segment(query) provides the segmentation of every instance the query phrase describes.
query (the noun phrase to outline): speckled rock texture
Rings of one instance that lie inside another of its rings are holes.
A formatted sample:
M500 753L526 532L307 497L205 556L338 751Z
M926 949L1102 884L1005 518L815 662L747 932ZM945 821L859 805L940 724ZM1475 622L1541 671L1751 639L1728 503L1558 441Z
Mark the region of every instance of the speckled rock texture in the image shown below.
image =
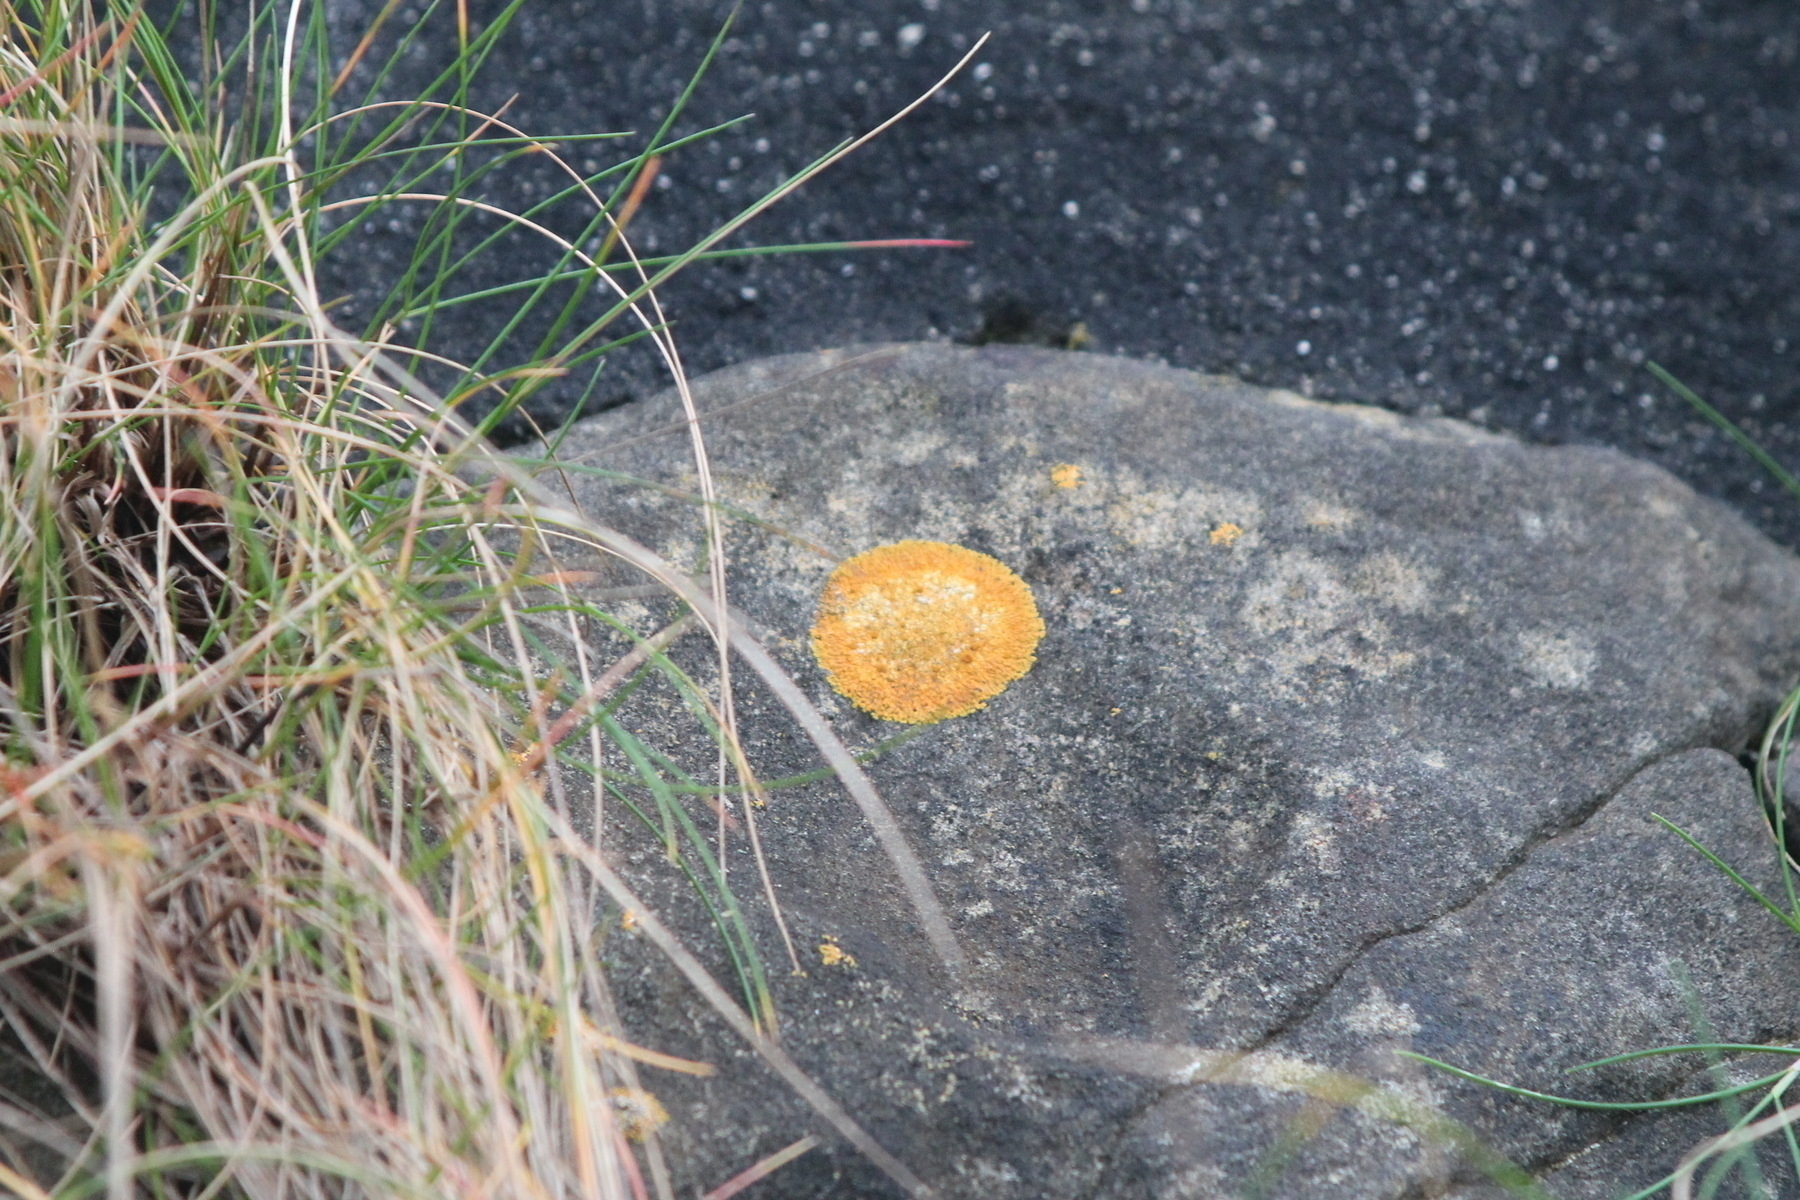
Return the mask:
M729 525L731 598L854 748L896 733L832 695L805 647L818 591L838 558L908 537L956 542L998 557L1031 583L1048 629L1035 670L979 713L931 727L868 767L922 860L972 965L960 981L946 977L856 809L831 782L773 792L760 820L773 878L809 974L772 973L786 1047L878 1138L947 1197L1400 1197L1490 1187L1512 1161L1570 1199L1650 1183L1724 1118L1662 1123L1514 1100L1397 1056L1408 1048L1529 1087L1599 1098L1652 1099L1693 1086L1704 1060L1675 1056L1570 1077L1562 1068L1622 1051L1700 1039L1759 1041L1800 1036L1800 942L1650 815L1674 820L1763 886L1775 886L1775 850L1737 753L1800 667L1800 562L1662 471L1606 449L1529 447L1457 422L1332 405L1155 365L1018 347L911 345L778 358L703 378L694 388ZM720 1065L712 1080L650 1079L675 1118L667 1143L681 1187L710 1187L817 1124L629 933L611 938L621 1010L639 1041ZM672 396L585 421L557 450L583 510L692 568L702 561L693 458ZM891 1184L831 1142L760 1184L762 1196L880 1194ZM769 777L818 766L779 708L739 673L750 753ZM680 890L657 885L653 846L619 853L632 877L680 914ZM657 696L646 692L621 718L655 726ZM622 613L648 630L666 616L634 601ZM709 651L692 638L680 653L702 671ZM767 959L782 954L764 915ZM1617 1178L1583 1182L1604 1161Z

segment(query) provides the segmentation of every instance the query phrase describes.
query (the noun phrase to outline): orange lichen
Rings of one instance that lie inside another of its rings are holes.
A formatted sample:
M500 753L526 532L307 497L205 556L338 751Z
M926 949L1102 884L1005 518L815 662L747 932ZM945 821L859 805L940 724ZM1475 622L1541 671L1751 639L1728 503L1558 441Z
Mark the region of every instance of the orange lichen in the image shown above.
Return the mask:
M813 650L835 689L861 708L882 719L923 724L974 712L1029 670L1045 629L1027 584L998 560L960 546L937 542L905 541L873 549L842 562L825 586L811 638Z
M620 1131L632 1141L641 1143L670 1119L666 1109L652 1093L638 1088L619 1087L610 1090L607 1094L612 1103Z
M1049 473L1054 486L1064 489L1072 489L1081 485L1083 481L1081 468L1075 464L1062 463L1054 465Z
M1212 544L1230 547L1243 535L1244 531L1241 526L1231 522L1223 522L1210 532L1209 537Z
M835 935L824 934L818 948L821 961L826 967L840 967L853 970L858 964L855 957L841 947Z

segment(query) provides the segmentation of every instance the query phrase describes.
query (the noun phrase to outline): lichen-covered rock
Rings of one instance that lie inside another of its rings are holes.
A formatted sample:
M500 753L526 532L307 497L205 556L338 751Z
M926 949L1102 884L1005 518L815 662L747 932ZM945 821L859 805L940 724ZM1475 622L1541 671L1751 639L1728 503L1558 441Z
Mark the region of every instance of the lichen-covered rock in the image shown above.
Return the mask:
M1140 363L1006 347L911 346L780 358L696 383L720 498L741 514L729 531L731 596L854 747L896 731L835 698L806 647L818 592L837 560L886 542L929 538L990 553L1028 580L1047 627L1034 670L978 713L932 727L869 767L926 865L971 964L960 984L945 978L856 811L830 783L774 793L760 825L777 886L811 974L775 982L788 1048L893 1150L948 1196L1397 1196L1477 1181L1503 1157L1544 1170L1632 1124L1509 1099L1394 1056L1404 1046L1543 1089L1640 1098L1674 1089L1697 1065L1673 1060L1577 1078L1560 1068L1655 1043L1694 1040L1694 1004L1726 1041L1798 1035L1800 942L1646 814L1683 821L1754 879L1773 882L1773 850L1735 752L1800 666L1800 562L1661 471L1604 449L1528 447L1448 420L1412 420ZM721 1062L712 1081L651 1080L675 1117L674 1158L685 1182L707 1187L812 1128L804 1109L730 1043L676 982L618 938L620 1003L642 1041ZM558 450L562 461L693 491L696 479L678 408L665 398L584 422ZM565 474L585 511L695 568L704 547L694 506L670 491L573 469ZM746 683L742 706L748 741L769 775L815 767L775 705ZM765 1196L880 1185L848 1150L823 1150L762 1183Z

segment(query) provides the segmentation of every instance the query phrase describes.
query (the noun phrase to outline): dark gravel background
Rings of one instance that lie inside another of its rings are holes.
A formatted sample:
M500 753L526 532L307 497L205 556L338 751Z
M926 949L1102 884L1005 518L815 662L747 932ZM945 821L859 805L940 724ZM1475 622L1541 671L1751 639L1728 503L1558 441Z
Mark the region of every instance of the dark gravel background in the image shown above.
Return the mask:
M1264 0L1005 3L1001 0L785 0L747 6L680 126L685 132L753 111L755 120L673 157L633 231L642 251L677 249L837 141L869 127L923 90L984 31L994 32L973 70L899 128L760 220L738 244L917 236L969 238L970 249L800 256L699 267L663 295L692 372L756 356L871 340L994 337L1057 340L1080 322L1094 350L1231 373L1315 395L1461 416L1537 440L1601 442L1650 458L1739 507L1787 545L1800 545L1800 506L1651 378L1642 364L1661 362L1745 426L1786 463L1800 465L1800 8L1791 0ZM729 10L726 4L529 0L478 96L538 134L655 128ZM334 283L365 296L392 277L409 233L403 221L361 237ZM660 386L654 361L631 351L611 363L596 396L611 403ZM455 25L437 16L392 85L402 91L447 57ZM450 352L511 313L504 304L455 311L441 331ZM526 197L551 177L532 167L507 181ZM472 282L498 281L520 264L501 257Z

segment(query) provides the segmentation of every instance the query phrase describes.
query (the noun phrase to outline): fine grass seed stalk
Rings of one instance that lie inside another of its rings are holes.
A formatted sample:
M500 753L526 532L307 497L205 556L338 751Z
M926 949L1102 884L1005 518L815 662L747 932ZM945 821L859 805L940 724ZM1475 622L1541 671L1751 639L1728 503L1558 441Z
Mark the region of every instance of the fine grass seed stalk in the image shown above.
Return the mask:
M598 137L539 141L470 103L470 84L518 5L478 28L462 6L427 5L422 21L455 20L460 52L423 96L380 99L392 62L418 34L381 26L334 46L322 5L295 0L152 15L121 0L0 1L0 718L0 1053L12 1060L0 1089L0 1188L26 1197L633 1197L672 1194L656 1130L655 1073L710 1070L627 1041L603 973L604 930L634 924L831 1127L912 1192L924 1188L781 1053L764 961L724 864L726 819L753 825L758 784L736 741L728 651L763 675L875 826L932 941L952 969L961 955L917 863L851 754L729 613L712 483L695 433L708 554L699 580L571 509L483 438L548 387L590 388L607 352L641 337L663 356L693 416L655 286L719 242L860 141L838 147L684 254L640 261L625 230L662 155L680 153L679 105L642 148L587 176L567 165L558 146L605 147ZM357 334L340 327L321 298L315 265L378 216L424 214L416 250L388 299ZM458 362L433 349L433 317L444 306L489 296L458 282L466 267L519 230L538 236L551 257L490 344ZM726 987L610 867L600 803L634 812L714 923L681 932L731 967ZM485 198L485 187L527 156L563 171L565 187L521 212ZM653 745L625 703L648 686L673 693L694 717L678 744ZM644 637L609 612L609 597L644 594L646 575L671 602L667 626ZM709 678L669 654L691 629L717 644ZM606 572L569 566L603 559L629 582L612 592L588 587Z

